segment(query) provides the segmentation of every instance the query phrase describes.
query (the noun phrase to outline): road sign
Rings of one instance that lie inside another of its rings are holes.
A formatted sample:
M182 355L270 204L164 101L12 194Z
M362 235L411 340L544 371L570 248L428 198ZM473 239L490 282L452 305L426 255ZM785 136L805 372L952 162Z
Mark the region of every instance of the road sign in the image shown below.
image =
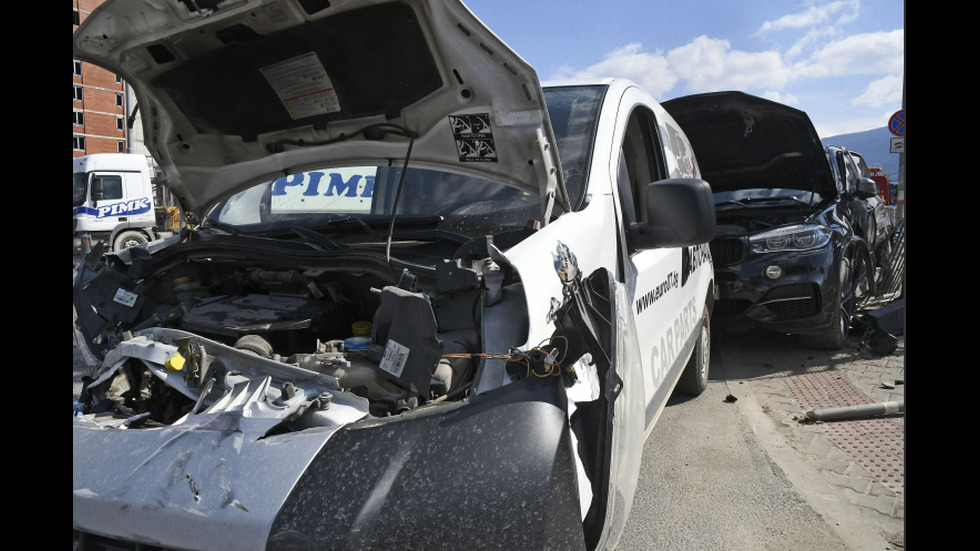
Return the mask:
M894 137L890 139L890 153L905 153L904 141L904 137Z
M900 110L892 115L889 120L888 127L891 133L896 136L905 136L905 114L904 110Z

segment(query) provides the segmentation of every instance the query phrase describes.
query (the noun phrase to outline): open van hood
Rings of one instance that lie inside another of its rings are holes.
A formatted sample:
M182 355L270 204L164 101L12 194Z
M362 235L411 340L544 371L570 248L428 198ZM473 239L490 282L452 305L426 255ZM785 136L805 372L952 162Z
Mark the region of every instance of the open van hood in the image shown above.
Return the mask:
M719 92L686 96L663 102L663 106L681 126L696 152L702 173L714 192L727 192L748 189L764 189L781 188L811 191L826 199L836 197L836 187L824 149L808 115L804 112L779 103L739 92Z
M91 14L73 34L73 54L76 59L97 64L121 76L135 88L147 146L166 175L169 187L180 197L184 207L200 216L219 200L248 186L313 167L356 163L401 166L410 150L412 166L441 168L508 184L542 197L544 203L563 197L557 151L536 72L496 37L459 0L274 0L108 0Z

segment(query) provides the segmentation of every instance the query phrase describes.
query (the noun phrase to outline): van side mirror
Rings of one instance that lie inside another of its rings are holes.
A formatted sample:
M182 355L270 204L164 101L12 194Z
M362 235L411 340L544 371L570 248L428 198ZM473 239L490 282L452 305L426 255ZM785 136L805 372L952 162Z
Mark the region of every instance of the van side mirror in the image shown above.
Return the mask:
M713 239L716 229L715 209L712 192L709 184L701 179L667 179L651 183L641 191L641 220L631 225L630 232L633 246L638 249L662 248L688 246L707 243Z

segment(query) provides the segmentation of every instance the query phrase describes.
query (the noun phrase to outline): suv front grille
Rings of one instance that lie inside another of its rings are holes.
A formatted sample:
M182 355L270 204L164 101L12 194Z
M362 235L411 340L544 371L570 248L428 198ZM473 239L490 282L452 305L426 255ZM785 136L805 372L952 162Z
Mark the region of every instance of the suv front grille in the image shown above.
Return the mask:
M745 258L747 251L745 240L741 238L733 238L721 237L711 241L709 245L713 261L716 266L725 266L739 263Z

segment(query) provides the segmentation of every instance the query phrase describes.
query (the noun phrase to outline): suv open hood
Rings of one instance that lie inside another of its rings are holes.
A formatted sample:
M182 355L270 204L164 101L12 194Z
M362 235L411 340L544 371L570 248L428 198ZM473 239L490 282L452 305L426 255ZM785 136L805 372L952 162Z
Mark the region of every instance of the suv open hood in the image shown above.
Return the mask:
M762 188L786 188L813 191L826 199L837 196L836 186L821 142L807 114L791 107L740 92L718 92L687 96L663 102L663 106L681 126L691 141L704 177L715 192Z
M73 56L115 72L135 88L147 145L165 173L169 187L180 197L184 208L201 215L219 200L250 185L309 168L352 163L400 166L410 148L413 166L447 169L508 184L542 196L544 202L562 193L556 147L536 72L497 38L459 0L346 0L341 2L322 0L108 0L85 20L73 35Z

